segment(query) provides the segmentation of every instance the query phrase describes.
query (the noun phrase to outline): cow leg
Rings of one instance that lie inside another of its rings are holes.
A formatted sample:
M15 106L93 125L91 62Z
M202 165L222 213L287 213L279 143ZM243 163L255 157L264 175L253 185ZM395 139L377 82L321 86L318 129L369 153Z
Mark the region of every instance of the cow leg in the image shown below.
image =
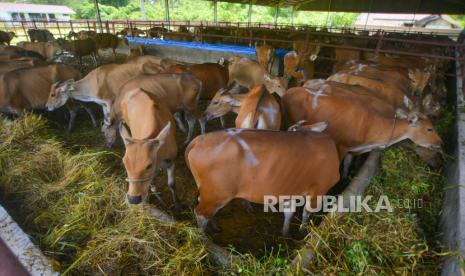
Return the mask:
M195 126L196 118L190 114L185 113L186 118L188 125L188 134L186 139L184 143L184 146L188 146L186 145L191 141L193 137L194 131Z
M344 179L348 177L350 166L354 158L354 155L349 153L344 157L343 163L343 167L342 178Z
M111 112L111 108L109 104L105 102L105 103L101 105L102 107L104 118L104 123L106 126L110 126L112 124L111 120L112 121L110 116Z
M68 104L66 105L70 115L67 131L67 132L71 132L71 131L74 126L75 118L76 118L78 109L76 105L74 104Z
M95 68L96 67L98 66L97 56L97 53L93 53L92 56Z
M175 209L176 211L180 211L182 209L182 205L179 202L176 191L176 183L174 171L175 170L175 166L174 162L170 161L170 163L167 168L168 185L171 191L173 199L175 205Z
M283 214L284 214L284 220L282 230L282 235L285 237L290 237L289 233L290 223L292 218L295 211L295 205L294 207L293 201L289 200L289 201L284 202L285 206Z
M226 123L224 117L225 116L220 116L220 120L221 126L223 129L226 127Z
M181 114L180 112L182 111L179 111L173 114L173 115L176 122L176 123L181 131L181 132L186 133L187 131L184 125L184 124L181 119Z
M205 197L199 196L199 205L195 208L194 213L196 217L197 223L202 232L205 233L209 224L216 233L222 230L215 224L210 220L216 213L220 209L228 202L224 203L219 202L213 198L210 200L206 198L210 195L204 195Z
M307 206L304 206L302 216L302 220L301 224L299 228L300 233L305 234L307 231L307 226L310 215L310 211L309 213L306 207Z
M200 126L201 130L201 134L205 134L206 130L206 120L204 116L202 116L198 119Z
M98 124L94 114L92 110L89 106L85 105L83 105L84 108L88 114L91 119L93 126L95 129L98 125Z

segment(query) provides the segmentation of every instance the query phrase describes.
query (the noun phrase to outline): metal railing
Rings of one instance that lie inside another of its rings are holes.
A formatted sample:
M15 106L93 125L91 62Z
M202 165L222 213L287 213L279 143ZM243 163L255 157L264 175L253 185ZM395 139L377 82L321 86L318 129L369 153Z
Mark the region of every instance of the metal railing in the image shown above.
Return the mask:
M457 44L451 37L455 38L458 33L448 30L437 30L425 29L421 32L416 28L402 28L394 29L390 27L388 31L371 27L367 28L328 27L320 26L259 23L229 22L187 21L165 21L149 20L145 21L137 20L113 20L111 21L103 21L103 28L105 32L116 34L127 28L136 28L146 30L155 27L163 27L179 36L184 37L188 40L203 42L213 38L229 39L227 43L252 45L256 42L280 43L292 47L293 40L286 37L291 34L305 36L305 42L309 45L366 52L419 56L450 60L456 59L452 53L464 46ZM70 31L78 32L84 30L98 31L98 24L96 20L46 21L0 21L0 30L15 31L18 40L28 40L27 29L47 29L56 37L66 37ZM233 35L204 33L205 27L219 27L226 30L235 31ZM272 32L277 36L269 37L264 37L259 34L265 31ZM349 39L353 42L362 42L365 46L359 47L357 43L343 43ZM418 50L426 45L432 48L430 52ZM186 27L188 31L178 32L180 26ZM197 29L196 35L192 32ZM167 33L163 31L163 35Z

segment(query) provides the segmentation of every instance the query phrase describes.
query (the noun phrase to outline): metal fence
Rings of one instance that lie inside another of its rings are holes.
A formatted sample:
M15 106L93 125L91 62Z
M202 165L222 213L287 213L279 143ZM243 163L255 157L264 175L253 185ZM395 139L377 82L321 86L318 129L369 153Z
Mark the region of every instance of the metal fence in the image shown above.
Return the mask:
M170 32L179 30L180 26L186 27L189 32L175 32L179 35L202 42L209 38L228 38L230 42L234 44L248 42L247 44L252 45L256 42L282 43L292 48L292 40L279 38L279 34L300 34L305 37L305 42L309 45L318 45L324 47L367 52L418 56L452 60L456 59L453 53L463 47L455 42L458 31L430 29L423 29L403 27L386 29L364 28L325 27L321 26L276 24L260 23L193 21L119 20L102 21L104 32L116 34L126 28L136 28L146 30L155 27L164 27ZM98 22L94 20L73 20L71 21L0 21L0 29L15 32L19 41L29 40L27 33L27 29L47 29L57 37L66 37L70 31L77 32L83 30L98 31ZM198 28L198 32L194 35L193 30L197 27L211 27L213 26L233 30L246 29L246 33L235 32L234 35L203 33L203 28ZM264 38L256 35L262 29L271 29L277 34L278 38ZM367 42L372 46L354 46L358 43L332 43L338 39ZM418 51L418 47L431 46L431 52ZM315 41L315 37L320 38ZM391 47L395 45L400 47Z

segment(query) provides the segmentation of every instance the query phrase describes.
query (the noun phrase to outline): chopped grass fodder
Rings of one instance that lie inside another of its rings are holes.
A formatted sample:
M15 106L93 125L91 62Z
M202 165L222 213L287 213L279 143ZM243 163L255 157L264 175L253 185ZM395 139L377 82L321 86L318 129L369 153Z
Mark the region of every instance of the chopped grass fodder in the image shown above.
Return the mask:
M46 121L35 115L28 115L22 120L9 121L3 120L0 126L0 153L1 189L4 193L4 200L13 211L15 217L45 253L53 259L57 269L67 273L109 273L113 274L130 273L141 273L146 274L178 272L201 272L206 270L208 262L204 261L206 252L202 244L200 235L196 228L182 223L166 225L153 218L144 210L137 208L130 208L124 203L125 184L121 182L123 178L110 172L103 161L113 154L108 152L82 152L72 154L50 135Z
M36 115L27 115L21 119L10 121L0 116L0 189L1 201L55 265L56 269L66 274L173 274L229 273L246 275L269 274L293 274L295 269L285 257L293 258L295 252L283 247L274 249L259 260L251 254L235 252L240 258L227 273L210 261L202 241L202 237L192 221L166 224L150 216L146 209L128 207L124 200L125 195L124 170L119 164L121 157L112 152L82 148L78 150L67 148L48 126L47 121ZM443 177L441 173L430 169L412 152L403 148L392 148L383 152L381 163L382 167L365 193L377 198L381 195L387 195L395 210L391 213L384 211L380 213L351 213L338 218L329 216L324 228L311 223L308 228L311 234L320 237L316 255L309 271L318 274L356 273L361 274L426 274L439 273L442 253L436 235L443 194ZM410 203L422 201L422 206L405 206L406 199Z

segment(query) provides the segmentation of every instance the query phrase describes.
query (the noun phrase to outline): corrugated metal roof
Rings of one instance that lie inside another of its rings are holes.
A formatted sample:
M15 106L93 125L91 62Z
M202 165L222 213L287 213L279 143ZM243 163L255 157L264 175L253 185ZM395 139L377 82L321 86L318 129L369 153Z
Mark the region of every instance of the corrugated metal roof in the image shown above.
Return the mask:
M66 6L60 5L51 5L33 4L11 3L5 3L1 2L0 5L0 10L8 12L12 12L33 13L43 13L66 14L76 14L73 10Z
M216 0L219 2L224 2L241 3L246 4L251 3L255 5L276 6L278 3L280 7L294 7L298 10L319 11L348 12L361 12L384 13L419 13L442 14L465 14L465 0Z

